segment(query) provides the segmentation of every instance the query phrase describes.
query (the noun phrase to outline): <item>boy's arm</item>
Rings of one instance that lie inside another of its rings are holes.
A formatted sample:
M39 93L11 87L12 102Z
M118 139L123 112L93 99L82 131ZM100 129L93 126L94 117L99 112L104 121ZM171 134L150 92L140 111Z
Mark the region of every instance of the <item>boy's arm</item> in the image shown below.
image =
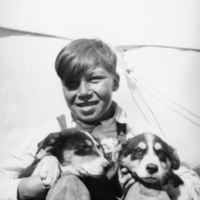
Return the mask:
M18 176L22 169L23 169L30 165L34 159L35 154L37 150L37 144L47 135L51 132L55 132L60 130L60 127L56 119L55 119L48 122L37 131L35 133L33 138L27 141L20 145L20 147L12 154L7 157L7 159L2 162L1 161L0 168L0 199L7 200L7 199L12 200L17 200L17 196L19 183L21 179L18 179Z
M25 151L23 150L26 149L26 145L21 145L14 153L8 156L6 160L1 163L0 170L0 199L8 200L7 199L15 200L17 199L17 195L18 185L21 179L17 179L18 176L21 170L26 167L33 161L34 157L32 154Z
M34 155L31 154L32 149L29 149L28 147L27 151L24 151L24 148L25 150L27 146L26 145L22 145L13 153L15 154L10 155L5 161L1 163L0 170L0 199L7 200L7 199L12 200L17 200L18 198L18 187L22 179L18 179L18 176L21 171L22 170L28 166L34 159Z

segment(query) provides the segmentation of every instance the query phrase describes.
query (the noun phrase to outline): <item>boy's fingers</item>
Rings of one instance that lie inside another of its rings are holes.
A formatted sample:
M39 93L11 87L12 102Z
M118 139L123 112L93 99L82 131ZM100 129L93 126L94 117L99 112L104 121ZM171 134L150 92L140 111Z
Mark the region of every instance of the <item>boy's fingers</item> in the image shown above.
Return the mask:
M127 189L132 185L135 183L135 179L131 179L128 183L124 185L124 188Z
M127 168L123 168L120 170L119 177L119 181L122 187L123 188L127 189L128 188L133 184L135 183L135 180L129 172Z
M127 174L128 173L128 169L124 167L124 168L121 169L121 171L123 174Z
M120 182L123 186L124 185L129 181L133 178L132 177L131 174L126 174L128 175L122 175Z
M44 185L46 188L50 187L55 183L58 178L58 175L55 173L48 173L46 178L43 180L42 180Z
M55 169L54 167L54 169L47 171L42 171L44 172L40 174L40 177L43 183L46 188L50 187L56 182L60 175L60 173L59 169Z
M41 164L40 173L40 177L45 187L48 188L52 186L56 181L59 178L60 174L60 166L58 160L53 156L47 156L42 159L40 163ZM50 166L52 167L49 167Z
M40 175L41 180L45 180L48 174L48 172L46 170L45 172L41 172Z

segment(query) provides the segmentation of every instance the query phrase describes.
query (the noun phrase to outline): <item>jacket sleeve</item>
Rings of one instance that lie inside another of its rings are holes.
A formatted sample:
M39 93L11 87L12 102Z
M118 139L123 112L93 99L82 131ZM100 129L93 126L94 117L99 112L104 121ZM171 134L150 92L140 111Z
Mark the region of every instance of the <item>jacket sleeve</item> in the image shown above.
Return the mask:
M184 184L181 189L183 194L184 193L188 192L186 193L190 196L188 196L188 199L196 200L200 200L200 179L198 175L195 171L192 170L187 168L186 166L182 165L181 165L179 169L175 171L176 174L180 176L184 183Z
M19 151L23 149L21 148L20 148L12 154L8 156L8 158L1 164L0 169L0 189L1 187L0 194L0 199L5 200L9 199L12 200L16 200L17 198L17 194L18 186L20 179L17 178L21 170L29 165L33 161L34 157L30 152L26 151Z
M34 159L35 154L37 150L37 144L45 137L50 133L52 132L56 132L60 130L60 127L56 119L54 119L49 121L43 126L41 128L37 130L32 138L27 140L21 144L19 148L18 148L10 155L0 164L0 200L17 200L17 195L18 185L20 181L20 179L18 179L19 173L20 173L22 169L24 169L31 164Z

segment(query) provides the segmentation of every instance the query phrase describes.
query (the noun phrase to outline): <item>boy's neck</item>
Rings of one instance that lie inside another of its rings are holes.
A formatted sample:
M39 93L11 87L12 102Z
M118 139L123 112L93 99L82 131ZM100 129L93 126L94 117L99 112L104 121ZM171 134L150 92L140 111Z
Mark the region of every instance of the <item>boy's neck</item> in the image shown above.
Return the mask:
M110 107L106 113L101 117L99 119L92 122L90 122L88 123L87 121L87 124L92 125L96 125L96 126L100 124L101 124L101 122L112 118L114 116L115 112L115 110L112 104L111 103Z

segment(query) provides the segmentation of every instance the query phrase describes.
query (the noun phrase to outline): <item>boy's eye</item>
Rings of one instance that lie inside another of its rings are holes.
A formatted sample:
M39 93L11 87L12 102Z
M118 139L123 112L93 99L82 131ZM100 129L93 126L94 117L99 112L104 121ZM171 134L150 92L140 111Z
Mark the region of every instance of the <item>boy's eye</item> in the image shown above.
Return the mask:
M90 82L95 83L97 83L103 79L103 77L98 76L94 76L90 78Z

